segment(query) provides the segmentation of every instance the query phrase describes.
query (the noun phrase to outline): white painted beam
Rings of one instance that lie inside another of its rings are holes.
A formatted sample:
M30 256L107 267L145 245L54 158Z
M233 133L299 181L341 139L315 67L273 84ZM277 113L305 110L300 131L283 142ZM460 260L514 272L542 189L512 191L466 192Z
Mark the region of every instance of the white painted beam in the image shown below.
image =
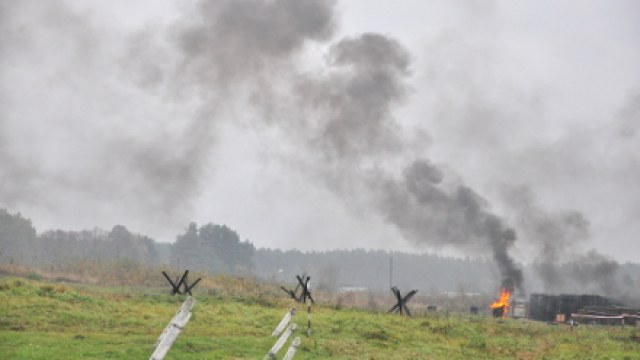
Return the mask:
M188 297L178 310L175 316L174 316L156 342L156 348L150 359L151 360L163 360L182 329L185 327L191 317L191 310L195 304L196 300L191 297Z

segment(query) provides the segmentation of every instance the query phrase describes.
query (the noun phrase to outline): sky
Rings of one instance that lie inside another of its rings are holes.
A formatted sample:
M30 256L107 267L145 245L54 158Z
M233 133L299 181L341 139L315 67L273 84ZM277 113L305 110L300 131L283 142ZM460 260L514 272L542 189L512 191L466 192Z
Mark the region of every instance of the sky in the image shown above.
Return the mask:
M636 1L295 1L291 0L185 1L0 1L0 206L30 217L38 230L104 228L119 224L163 242L171 242L190 222L227 224L257 246L319 250L339 248L365 248L439 252L443 254L558 262L593 250L621 261L640 261L640 59L640 4Z

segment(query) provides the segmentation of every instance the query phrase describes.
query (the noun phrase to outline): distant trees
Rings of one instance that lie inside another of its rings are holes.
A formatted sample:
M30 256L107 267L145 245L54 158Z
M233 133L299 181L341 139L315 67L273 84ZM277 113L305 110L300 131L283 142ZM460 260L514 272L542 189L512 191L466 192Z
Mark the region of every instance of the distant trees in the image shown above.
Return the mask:
M103 232L98 230L92 231L87 230L81 231L65 231L59 230L49 230L39 235L37 250L38 257L34 265L55 266L53 265L66 264L80 260L85 260L94 261L104 254L101 248L100 244L106 236Z
M206 224L200 227L194 223L189 224L184 233L177 236L175 244L159 244L149 237L131 232L123 225L115 225L110 232L98 229L77 231L49 230L38 235L30 220L25 218L20 213L12 214L4 209L0 209L0 263L17 263L51 269L57 265L71 264L75 262L124 260L141 264L158 265L169 262L180 268L232 274L253 272L255 248L250 242L240 240L238 233L225 225Z
M107 242L104 244L111 249L111 259L128 259L144 263L155 263L158 259L158 254L155 247L155 241L147 236L130 233L126 227L122 225L115 225L107 237Z
M156 263L159 259L155 246L155 241L147 236L131 233L124 225L115 225L109 233L100 229L76 231L50 230L39 235L33 250L37 257L34 262L38 265L51 265L66 264L79 261L102 261L125 260L142 263Z
M251 272L255 266L253 261L255 250L254 245L247 241L240 241L238 233L224 225L215 225L211 223L198 227L197 223L192 223L185 229L185 233L178 236L172 252L172 263L179 267L197 270L205 270L216 273L225 273L234 274Z
M20 213L15 214L11 214L5 209L0 209L0 261L13 262L29 262L34 258L33 250L36 239L36 230L32 225L30 220L22 217Z

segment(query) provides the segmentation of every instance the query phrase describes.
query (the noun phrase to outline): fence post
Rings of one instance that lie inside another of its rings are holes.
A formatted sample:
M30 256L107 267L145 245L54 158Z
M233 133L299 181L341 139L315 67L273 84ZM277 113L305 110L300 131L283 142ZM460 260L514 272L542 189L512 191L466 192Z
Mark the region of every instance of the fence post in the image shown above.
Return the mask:
M274 337L279 336L289 323L291 321L292 317L296 312L296 308L292 307L285 315L279 324L273 332L271 336Z
M296 337L293 341L291 345L283 358L283 360L292 360L298 348L301 344L301 342L300 337Z
M312 333L311 326L311 303L308 304L307 313L307 321L308 319L307 328L307 336L311 336L311 331Z
M297 329L297 324L292 324L288 326L288 327L265 356L263 360L268 360L275 359L275 356L277 353L284 345L293 332Z
M192 297L188 297L178 310L156 342L156 348L154 352L151 356L150 360L162 360L166 355L182 329L186 326L191 316L191 311L196 301Z

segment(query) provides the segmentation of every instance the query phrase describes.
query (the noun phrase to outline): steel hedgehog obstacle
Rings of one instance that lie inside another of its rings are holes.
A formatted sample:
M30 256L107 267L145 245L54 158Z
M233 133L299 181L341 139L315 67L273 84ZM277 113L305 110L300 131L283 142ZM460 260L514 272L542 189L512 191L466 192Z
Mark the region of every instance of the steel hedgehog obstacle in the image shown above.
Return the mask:
M388 312L389 313L395 312L401 314L405 314L411 317L412 315L410 311L407 306L407 304L411 299L418 291L416 290L412 290L407 294L403 297L402 297L399 289L395 285L390 289L394 294L396 298L397 302Z
M174 282L169 275L163 270L162 273L166 279L170 284L172 288L171 295L184 295L188 294L188 295L192 296L191 290L203 279L199 278L190 285L188 283L188 278L189 270L185 270L181 278L178 276ZM181 286L183 286L183 290L180 289Z

